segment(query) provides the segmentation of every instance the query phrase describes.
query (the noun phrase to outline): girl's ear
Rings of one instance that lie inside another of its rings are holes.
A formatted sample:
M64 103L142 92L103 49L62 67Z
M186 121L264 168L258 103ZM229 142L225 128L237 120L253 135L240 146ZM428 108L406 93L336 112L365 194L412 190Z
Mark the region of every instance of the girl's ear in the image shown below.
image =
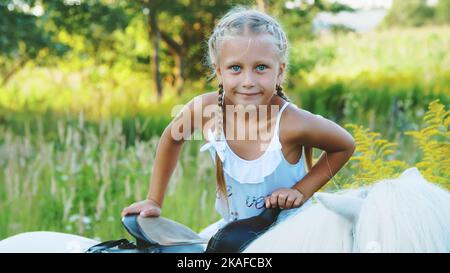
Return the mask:
M222 83L223 81L222 82L222 77L221 73L220 66L214 63L213 66L214 69L217 76L219 82Z
M277 80L277 81L280 85L284 80L285 74L285 70L286 64L284 63L280 63L278 71Z

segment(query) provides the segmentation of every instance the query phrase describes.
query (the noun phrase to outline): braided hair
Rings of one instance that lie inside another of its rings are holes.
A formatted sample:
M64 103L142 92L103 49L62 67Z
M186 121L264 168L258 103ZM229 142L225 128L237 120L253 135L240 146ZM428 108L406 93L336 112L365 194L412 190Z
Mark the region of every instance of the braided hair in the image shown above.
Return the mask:
M223 117L224 99L223 101L224 94L223 85L219 83L218 94L218 111L216 121L215 139L220 139L220 135L223 129ZM225 199L228 205L228 196L226 188L226 185L223 172L223 167L222 162L219 157L217 153L216 154L216 175L217 187L220 195Z

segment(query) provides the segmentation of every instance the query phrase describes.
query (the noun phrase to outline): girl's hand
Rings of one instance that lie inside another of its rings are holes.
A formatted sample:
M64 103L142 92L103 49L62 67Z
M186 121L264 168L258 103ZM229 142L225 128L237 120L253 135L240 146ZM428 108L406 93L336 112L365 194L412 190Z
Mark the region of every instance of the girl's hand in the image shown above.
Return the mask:
M265 200L266 208L276 208L277 206L281 208L282 209L289 209L299 207L302 203L304 197L302 193L299 191L295 189L289 188L280 188L272 193L271 195L266 197Z
M122 212L122 216L124 216L130 214L138 214L143 217L156 217L160 216L161 212L161 207L157 203L152 200L148 199L142 201L134 203L128 207L124 208Z

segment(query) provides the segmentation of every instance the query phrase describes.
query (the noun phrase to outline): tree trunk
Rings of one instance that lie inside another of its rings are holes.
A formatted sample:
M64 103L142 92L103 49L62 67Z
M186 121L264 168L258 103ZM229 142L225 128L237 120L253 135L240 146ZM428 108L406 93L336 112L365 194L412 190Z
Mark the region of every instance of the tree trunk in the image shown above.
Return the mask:
M7 72L5 76L3 77L1 82L0 87L4 87L11 79L13 75L14 75L24 67L28 61L27 59L22 59L17 65Z
M182 46L172 39L168 34L163 31L160 31L161 37L164 42L168 45L170 53L174 59L175 67L173 71L175 79L175 86L178 95L182 95L181 94L183 90L185 71L185 59L186 53Z
M160 36L160 32L158 27L157 18L156 19L157 12L152 8L154 7L149 7L150 12L148 17L150 29L149 27L149 36L154 50L152 56L151 68L152 72L152 78L154 79L157 96L157 101L159 102L161 100L163 91L162 88L160 68L159 46Z
M181 55L183 54L177 54L174 56L176 67L174 70L175 80L175 86L178 95L181 95L183 91L184 81L184 56Z

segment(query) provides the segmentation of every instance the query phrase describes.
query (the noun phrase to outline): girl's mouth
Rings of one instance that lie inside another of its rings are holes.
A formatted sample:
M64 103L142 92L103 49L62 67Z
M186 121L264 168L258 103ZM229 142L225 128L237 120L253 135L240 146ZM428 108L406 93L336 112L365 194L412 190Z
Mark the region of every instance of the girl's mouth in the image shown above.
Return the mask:
M252 93L246 93L236 92L237 94L245 96L255 96L261 94L260 92Z

